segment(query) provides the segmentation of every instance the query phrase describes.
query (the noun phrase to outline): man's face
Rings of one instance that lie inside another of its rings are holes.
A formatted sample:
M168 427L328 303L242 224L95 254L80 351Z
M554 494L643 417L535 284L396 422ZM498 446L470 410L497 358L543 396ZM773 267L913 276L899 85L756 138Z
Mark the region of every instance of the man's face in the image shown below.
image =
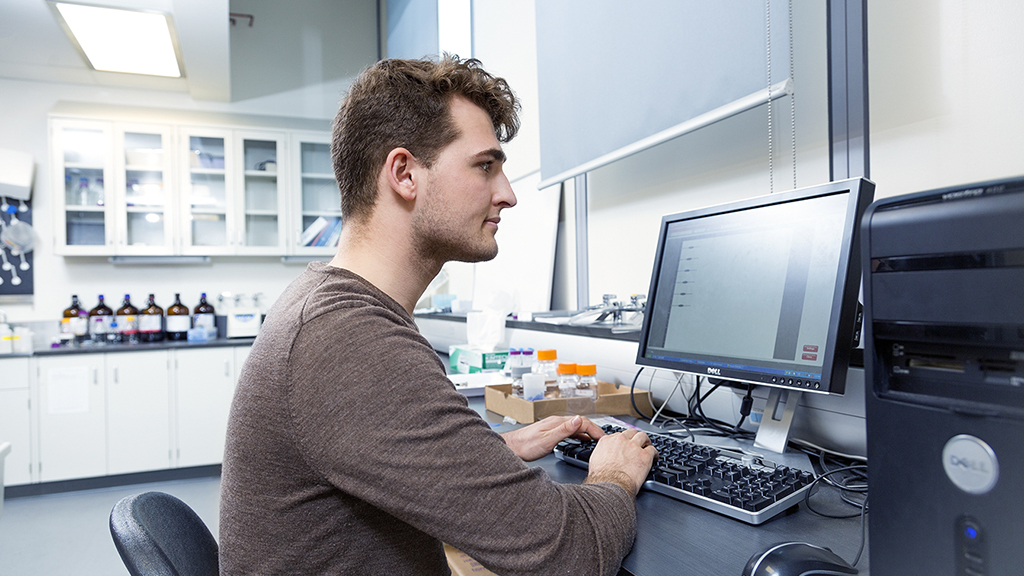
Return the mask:
M452 260L474 262L494 259L498 250L495 235L497 231L500 210L516 205L516 198L503 171L504 154L496 137L489 117L482 109L466 100L456 97L451 103L451 115L461 136L442 150L433 166L429 169L425 192L419 199L413 221L414 230L423 257L446 261Z

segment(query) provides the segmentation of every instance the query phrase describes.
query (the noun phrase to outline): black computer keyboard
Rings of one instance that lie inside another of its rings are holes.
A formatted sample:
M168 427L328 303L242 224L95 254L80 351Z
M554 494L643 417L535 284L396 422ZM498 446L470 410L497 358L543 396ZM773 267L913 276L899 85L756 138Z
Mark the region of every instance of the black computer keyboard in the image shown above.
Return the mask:
M814 479L812 474L802 470L780 466L765 460L668 436L647 432L659 454L643 487L649 490L755 525L760 524L796 505L804 496ZM582 441L570 438L559 443L555 449L556 457L572 465L587 469L590 456L596 445L595 441ZM602 426L606 433L621 432L623 428L610 425Z

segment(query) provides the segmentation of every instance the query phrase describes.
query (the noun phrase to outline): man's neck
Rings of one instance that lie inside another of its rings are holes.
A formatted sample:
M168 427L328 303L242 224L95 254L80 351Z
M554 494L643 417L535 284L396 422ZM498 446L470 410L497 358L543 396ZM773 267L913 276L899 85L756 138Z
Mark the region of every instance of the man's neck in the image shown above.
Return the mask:
M336 254L329 264L333 266L354 272L390 296L411 314L427 286L440 270L442 264L424 260L421 255L395 235L370 224L361 226L348 226L343 228Z

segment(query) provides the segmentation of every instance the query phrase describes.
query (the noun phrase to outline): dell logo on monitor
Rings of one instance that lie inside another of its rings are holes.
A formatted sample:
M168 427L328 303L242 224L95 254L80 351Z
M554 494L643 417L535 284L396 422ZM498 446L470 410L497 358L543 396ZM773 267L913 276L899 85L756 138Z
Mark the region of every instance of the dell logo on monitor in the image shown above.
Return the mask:
M718 368L714 368L711 367L707 368L708 375L709 374L717 376L721 376L721 370Z

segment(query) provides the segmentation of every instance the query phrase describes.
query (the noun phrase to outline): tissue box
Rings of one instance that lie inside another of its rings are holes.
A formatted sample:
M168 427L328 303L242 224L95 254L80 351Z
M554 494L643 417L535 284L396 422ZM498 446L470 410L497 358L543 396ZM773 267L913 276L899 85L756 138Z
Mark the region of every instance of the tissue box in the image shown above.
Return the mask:
M451 373L467 374L498 370L503 369L508 357L508 351L485 351L466 345L450 345L449 350L449 364Z
M552 415L580 414L627 415L635 417L644 417L634 411L630 399L630 391L628 386L619 386L613 383L599 381L597 401L587 398L547 398L531 402L512 395L512 384L498 384L485 387L484 393L486 409L504 416L510 416L520 423L529 424ZM634 390L634 396L638 407L650 407L650 395L648 391Z

